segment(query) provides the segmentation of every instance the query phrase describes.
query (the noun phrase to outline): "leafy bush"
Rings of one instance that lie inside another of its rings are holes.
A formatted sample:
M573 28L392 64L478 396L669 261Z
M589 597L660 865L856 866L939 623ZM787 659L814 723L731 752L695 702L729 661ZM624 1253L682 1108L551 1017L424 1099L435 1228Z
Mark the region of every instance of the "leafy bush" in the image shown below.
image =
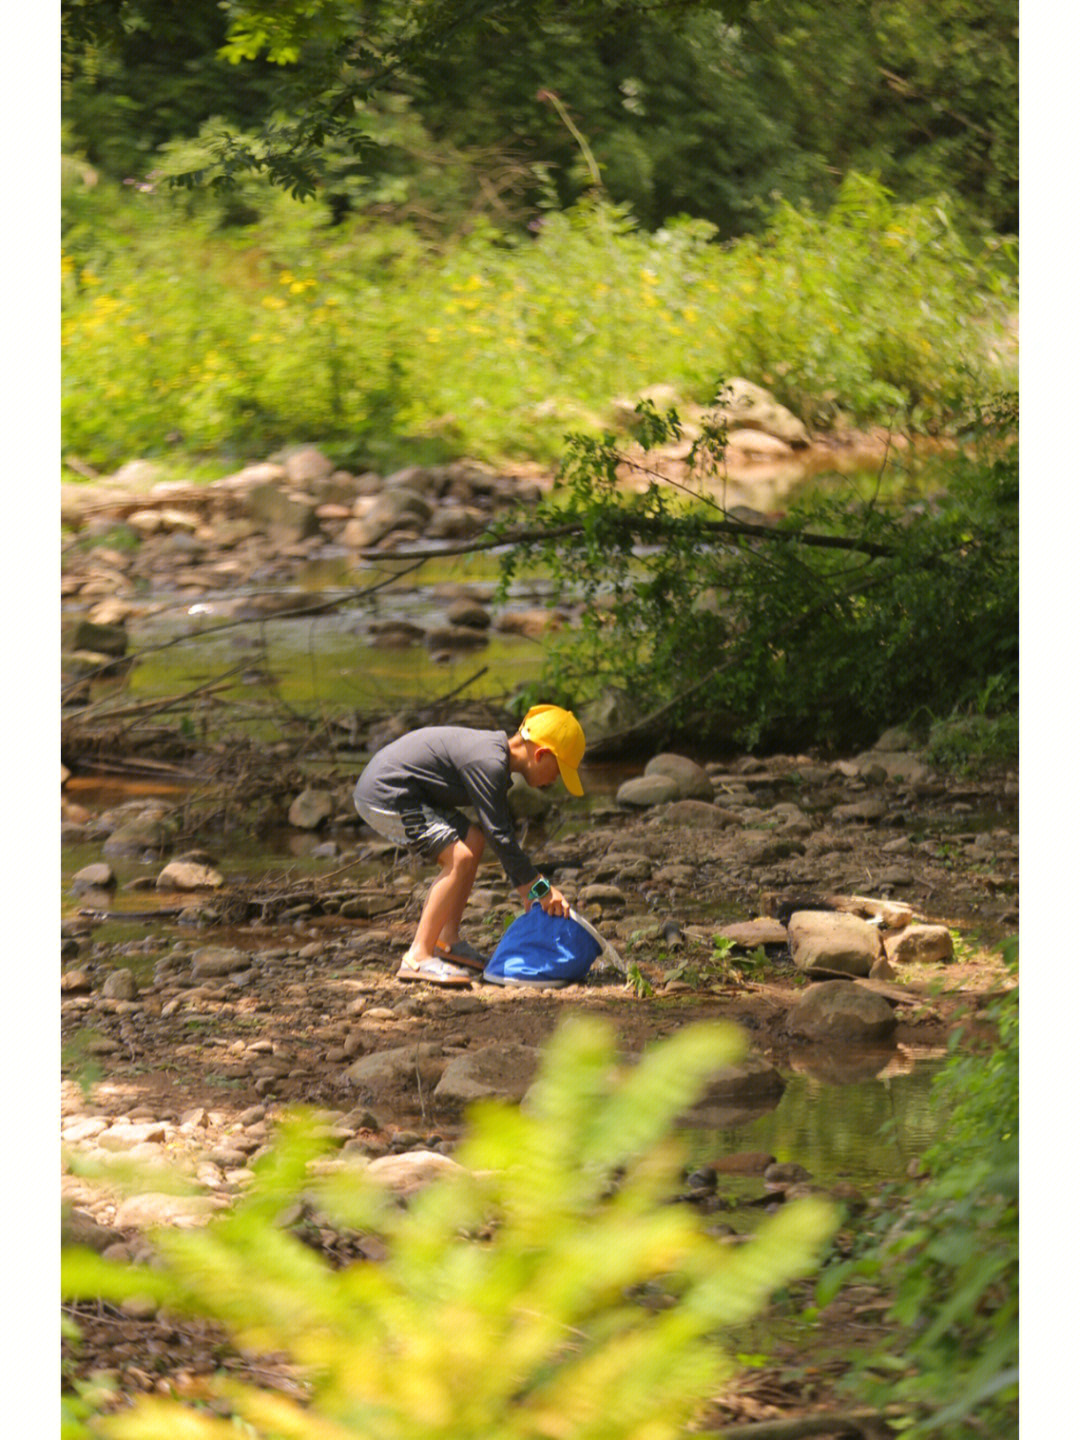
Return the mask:
M708 464L693 487L659 480L610 436L572 438L558 486L527 520L535 538L519 543L503 563L506 578L539 558L565 592L583 597L583 626L553 639L544 685L581 706L611 690L632 698L635 719L649 716L670 733L749 746L842 748L869 742L886 726L908 716L937 715L978 702L995 714L1015 709L1018 678L1018 482L1014 400L984 422L977 445L957 457L949 471L949 491L917 506L887 507L875 500L814 496L796 503L778 525L752 525L732 518L715 497L723 485L709 470L722 455L724 435L706 433L695 453ZM680 435L679 417L639 406L645 447ZM645 487L627 494L625 474L636 466Z
M327 228L317 212L263 186L261 223L221 230L219 206L180 199L152 181L121 196L76 186L65 199L63 318L63 434L66 448L97 465L179 445L193 453L310 438L377 449L395 438L429 436L476 458L556 457L568 427L598 433L610 402L663 380L691 399L707 397L716 373L744 374L769 386L812 423L842 411L860 419L892 419L898 411L914 424L941 425L954 413L967 386L997 372L990 345L1015 297L1014 259L1010 246L992 237L965 245L944 202L898 206L874 180L851 176L828 216L781 205L766 235L720 247L708 222L677 219L648 234L625 208L594 199L545 215L534 238L513 238L479 222L471 234L438 247L408 228L357 222Z
M996 1027L996 1045L989 1054L962 1054L954 1035L950 1058L934 1084L943 1135L922 1157L928 1177L914 1194L904 1192L868 1235L869 1253L840 1267L818 1287L824 1302L850 1277L874 1279L893 1295L886 1320L902 1328L878 1351L859 1362L856 1387L866 1400L906 1410L905 1419L894 1422L904 1436L931 1435L946 1440L1015 1434L1017 1420L1019 1287L1018 1270L1019 990L1014 987L999 998L988 1015Z
M679 1187L684 1152L671 1137L672 1122L697 1098L708 1076L742 1050L737 1031L709 1024L692 1025L651 1048L639 1064L621 1076L611 1030L582 1017L563 1026L550 1043L527 1108L489 1104L473 1109L470 1132L457 1155L464 1169L399 1207L355 1165L314 1166L321 1145L301 1118L294 1118L279 1144L255 1164L257 1180L231 1212L200 1231L162 1230L153 1239L162 1264L151 1269L119 1266L77 1249L65 1255L64 1296L115 1300L137 1293L220 1320L243 1347L287 1352L308 1387L306 1406L249 1385L213 1381L209 1395L253 1437L380 1437L384 1440L511 1440L515 1437L675 1437L730 1370L716 1338L717 1328L748 1319L785 1280L808 1270L834 1224L833 1207L815 1199L787 1206L743 1247L724 1247L705 1234L692 1208L669 1203ZM68 1434L157 1439L164 1434L209 1438L237 1434L235 1423L164 1398L143 1398L129 1412L86 1422L71 1405ZM283 1227L278 1218L301 1195L330 1223L382 1237L387 1257L334 1270ZM657 1311L641 1304L640 1286L661 1287L669 1301Z

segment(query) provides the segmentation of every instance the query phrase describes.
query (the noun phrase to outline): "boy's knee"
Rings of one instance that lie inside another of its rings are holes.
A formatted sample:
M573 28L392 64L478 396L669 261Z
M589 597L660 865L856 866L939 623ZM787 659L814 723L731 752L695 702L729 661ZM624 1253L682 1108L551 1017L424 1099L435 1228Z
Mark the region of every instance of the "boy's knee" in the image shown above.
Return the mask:
M440 857L440 862L453 872L474 870L479 863L485 844L485 838L482 832L470 830L465 838L456 840Z

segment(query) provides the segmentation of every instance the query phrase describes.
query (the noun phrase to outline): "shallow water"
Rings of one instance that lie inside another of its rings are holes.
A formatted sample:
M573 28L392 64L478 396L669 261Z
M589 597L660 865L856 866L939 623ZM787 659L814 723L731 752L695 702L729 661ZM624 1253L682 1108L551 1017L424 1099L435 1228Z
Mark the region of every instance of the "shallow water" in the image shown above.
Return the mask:
M491 599L498 574L498 561L490 555L432 559L419 570L389 561L359 565L344 555L333 555L300 564L288 584L272 583L245 591L208 591L194 598L161 592L145 598L148 613L129 620L130 652L136 660L123 684L110 686L132 700L173 695L203 684L224 682L216 693L234 703L293 707L306 714L391 710L408 704L429 703L463 685L475 699L506 695L538 675L545 651L539 641L490 629L483 646L437 654L422 642L398 650L371 645L366 629L372 621L405 621L427 630L443 623L449 589L464 587L477 598ZM525 610L553 604L551 583L536 577L513 585L502 611ZM300 608L322 601L329 607L316 614L243 618L243 604L263 601L271 595L276 607ZM365 594L357 593L385 580L387 587Z
M937 1121L931 1102L932 1083L941 1066L944 1052L915 1055L894 1047L847 1057L847 1067L836 1064L836 1052L807 1047L795 1062L799 1069L781 1068L786 1084L779 1104L721 1126L696 1128L690 1132L691 1154L697 1163L745 1152L763 1152L782 1162L796 1162L809 1170L815 1184L851 1183L871 1195L875 1186L902 1178L911 1160L920 1156L938 1136ZM718 1193L736 1199L762 1194L761 1177L719 1174Z

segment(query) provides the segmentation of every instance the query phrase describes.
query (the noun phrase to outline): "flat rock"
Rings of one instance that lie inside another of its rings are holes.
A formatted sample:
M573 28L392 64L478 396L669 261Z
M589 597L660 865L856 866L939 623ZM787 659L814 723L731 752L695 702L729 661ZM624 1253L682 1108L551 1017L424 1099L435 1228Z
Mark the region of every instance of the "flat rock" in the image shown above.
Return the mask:
M716 932L719 938L731 941L737 948L752 950L760 946L788 945L788 929L778 920L766 917L759 917L752 920L725 926Z
M443 1072L446 1065L439 1046L428 1041L381 1050L355 1060L344 1072L349 1082L372 1094L389 1093L407 1083L415 1094L418 1077L425 1084L432 1084ZM376 1013L370 1010L369 1017Z
M205 947L195 952L192 957L192 976L198 979L220 977L249 968L251 959L246 953L238 949L222 947Z
M636 777L626 781L617 789L615 800L617 805L629 808L647 808L672 801L680 798L678 784L668 776L658 774Z
M451 1109L466 1105L480 1099L496 1098L519 1103L531 1084L541 1059L542 1052L538 1048L510 1043L490 1046L454 1057L446 1067L434 1091L435 1101Z
M216 1212L229 1204L226 1200L213 1196L179 1195L156 1192L148 1192L127 1197L118 1204L115 1217L116 1229L143 1229L159 1225L167 1225L179 1228L192 1228L206 1224Z
M366 1167L365 1174L400 1197L408 1198L440 1178L463 1171L463 1167L449 1157L438 1152L427 1150L415 1150L400 1154L383 1156L374 1160Z

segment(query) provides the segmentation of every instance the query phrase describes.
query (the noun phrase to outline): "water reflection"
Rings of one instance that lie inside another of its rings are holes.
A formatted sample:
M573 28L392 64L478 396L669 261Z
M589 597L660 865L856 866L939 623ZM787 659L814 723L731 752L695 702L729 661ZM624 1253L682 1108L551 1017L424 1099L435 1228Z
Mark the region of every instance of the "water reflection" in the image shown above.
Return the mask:
M912 1159L917 1158L938 1137L940 1118L932 1106L931 1089L942 1059L932 1053L917 1057L899 1048L847 1056L835 1051L831 1065L826 1065L822 1053L800 1055L795 1066L782 1072L786 1083L783 1094L773 1106L708 1117L718 1123L691 1131L690 1140L693 1158L698 1163L750 1151L769 1153L781 1162L797 1162L810 1171L815 1183L827 1186L842 1180L871 1187L902 1177ZM751 1185L760 1192L760 1180Z

